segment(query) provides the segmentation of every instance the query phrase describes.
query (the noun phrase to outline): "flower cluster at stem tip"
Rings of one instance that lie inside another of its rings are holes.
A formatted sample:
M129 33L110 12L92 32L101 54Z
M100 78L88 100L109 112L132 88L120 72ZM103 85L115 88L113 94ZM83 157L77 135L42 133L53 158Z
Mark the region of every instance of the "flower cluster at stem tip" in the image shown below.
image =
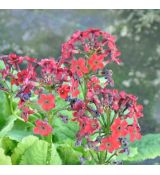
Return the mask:
M128 141L132 142L141 139L140 128L138 121L139 117L143 117L143 106L137 103L137 97L124 91L119 91L114 88L114 81L112 77L112 70L107 66L113 62L117 64L121 63L119 57L121 54L115 43L115 37L110 34L99 29L88 29L85 31L77 31L70 37L68 41L62 44L61 51L61 55L59 59L47 58L40 60L26 56L19 56L14 53L0 56L0 60L4 62L5 68L0 70L0 90L2 90L11 97L18 99L17 109L12 109L13 112L17 111L17 114L26 122L31 122L34 124L33 131L35 135L48 136L54 133L54 122L53 118L56 116L62 119L63 123L74 122L78 124L78 131L75 135L76 141L76 147L81 145L99 153L104 152L114 155L126 152L128 153ZM61 109L58 104L59 98L68 106ZM67 110L72 112L72 116L69 116L61 114L61 110ZM31 114L35 116L34 120L30 121Z

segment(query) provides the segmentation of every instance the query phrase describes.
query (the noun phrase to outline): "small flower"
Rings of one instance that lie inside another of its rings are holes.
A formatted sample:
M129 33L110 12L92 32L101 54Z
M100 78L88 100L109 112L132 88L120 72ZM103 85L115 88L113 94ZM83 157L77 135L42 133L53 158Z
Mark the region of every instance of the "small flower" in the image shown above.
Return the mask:
M86 135L90 135L94 133L99 129L100 129L100 125L97 119L91 119L88 117L84 117L80 118L77 118L77 119L79 123L80 128L79 135L82 137Z
M122 136L126 136L128 133L127 129L128 123L124 120L120 120L122 119L118 118L114 120L114 122L111 127L112 133L113 133L119 137Z
M69 118L67 118L69 117L61 114L59 116L61 119L65 124L68 123Z
M92 70L95 71L99 69L103 69L104 67L103 61L104 57L103 55L97 56L99 55L94 54L88 61L89 64Z
M82 75L88 73L88 70L86 66L85 65L85 60L82 58L77 59L79 60L72 60L71 69L72 73L78 73L76 74L80 77L84 76Z
M130 141L133 142L137 139L138 140L140 140L142 136L141 136L140 132L140 128L135 124L133 126L129 126L128 129L128 131L130 135Z
M52 128L48 123L48 122L40 120L38 120L35 122L36 126L34 129L34 134L38 134L42 136L49 136L47 135L51 134L53 129Z
M13 65L16 66L18 64L22 63L23 60L22 57L19 56L13 53L11 53L10 55L9 53L8 59L9 57L9 61L8 62Z
M101 140L101 144L99 148L100 151L104 151L105 150L109 151L111 153L115 150L119 149L121 145L119 141L117 140L118 139L113 136L109 136L109 137L104 138Z
M40 104L43 110L48 111L54 108L55 106L55 102L54 101L55 99L53 95L51 94L45 95L47 94L41 94L39 100L38 99L38 104Z
M39 64L42 68L42 71L46 73L52 73L53 71L56 67L56 63L54 59L50 58L51 59L45 59L41 60Z
M135 114L136 118L144 117L143 116L143 112L142 114L143 109L143 105L134 105Z
M71 82L72 82L71 91L72 97L77 97L78 96L80 92L78 88L79 84L77 80L72 79Z
M70 86L66 84L64 85L62 85L59 89L58 87L58 91L57 89L59 95L60 95L61 98L66 99L68 96L69 91L70 93Z

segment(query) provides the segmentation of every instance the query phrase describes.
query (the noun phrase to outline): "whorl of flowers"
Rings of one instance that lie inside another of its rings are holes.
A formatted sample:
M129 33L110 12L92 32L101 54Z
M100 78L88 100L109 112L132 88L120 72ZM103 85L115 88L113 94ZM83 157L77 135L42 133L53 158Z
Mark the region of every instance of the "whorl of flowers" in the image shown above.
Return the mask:
M30 121L29 116L35 113L43 113L45 117L39 119L37 114L33 130L35 134L39 134L43 136L48 136L53 133L54 135L54 122L53 118L56 116L61 118L64 123L68 123L68 118L73 122L77 122L79 129L78 133L75 133L76 141L76 146L81 146L87 147L93 151L97 152L98 157L95 161L106 164L110 163L110 158L107 159L107 151L112 157L124 152L129 153L128 144L129 139L132 142L141 139L140 128L138 123L138 119L143 116L143 106L137 103L137 97L124 91L119 91L114 88L114 82L112 78L112 70L108 69L108 65L112 62L120 64L121 60L119 59L120 53L115 43L115 37L98 29L89 29L85 31L78 31L73 34L68 41L62 44L61 52L61 56L59 60L55 60L54 58L46 58L39 61L37 59L26 56L19 56L13 53L2 56L0 58L5 64L5 68L0 71L1 76L0 81L0 89L11 95L14 98L19 99L18 104L18 108L16 109L25 122ZM57 103L57 98L62 98L67 105L63 109L59 108ZM59 113L63 110L67 110L72 111L72 116L65 116ZM101 156L100 152L104 152L103 161L100 156ZM6 82L10 82L9 86Z

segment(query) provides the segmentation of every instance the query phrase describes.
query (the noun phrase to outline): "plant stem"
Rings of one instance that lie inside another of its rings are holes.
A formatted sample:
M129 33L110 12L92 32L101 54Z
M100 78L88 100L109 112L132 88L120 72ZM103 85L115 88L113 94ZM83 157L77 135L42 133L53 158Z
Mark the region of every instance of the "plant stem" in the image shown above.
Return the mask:
M111 133L110 132L110 123L111 125L110 120L110 115L111 113L109 107L107 110L106 108L107 118L107 134Z
M46 164L49 165L50 165L51 158L52 150L52 135L51 133L48 137L48 146L47 155Z
M101 114L101 117L103 121L105 128L107 124L106 122L103 114Z
M49 165L50 165L52 150L52 133L47 136L48 146L47 155L46 164ZM51 126L52 124L53 120L53 116L52 118L50 111L49 113L48 122Z
M111 155L105 163L106 164L110 163L110 160L117 154L115 153Z
M14 113L12 102L12 97L9 93L5 93L6 97L10 107L11 114L15 114Z
M99 162L95 159L95 158L90 150L89 151L89 152L93 160L97 163Z

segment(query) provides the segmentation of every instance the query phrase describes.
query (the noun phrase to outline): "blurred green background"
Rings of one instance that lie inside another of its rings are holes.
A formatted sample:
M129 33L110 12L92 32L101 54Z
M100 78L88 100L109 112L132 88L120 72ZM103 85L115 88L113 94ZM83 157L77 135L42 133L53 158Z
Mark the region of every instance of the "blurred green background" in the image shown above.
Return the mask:
M129 93L132 93L138 97L140 103L144 104L144 118L140 119L140 123L143 134L152 133L160 133L160 56L160 10L0 10L0 54L7 54L11 52L15 52L22 55L27 55L38 58L45 58L51 56L57 58L60 56L60 45L76 30L84 30L92 27L101 29L109 32L117 37L117 45L122 53L121 58L124 63L120 66L111 63L111 67L113 70L113 75L115 82L115 88L123 89Z

